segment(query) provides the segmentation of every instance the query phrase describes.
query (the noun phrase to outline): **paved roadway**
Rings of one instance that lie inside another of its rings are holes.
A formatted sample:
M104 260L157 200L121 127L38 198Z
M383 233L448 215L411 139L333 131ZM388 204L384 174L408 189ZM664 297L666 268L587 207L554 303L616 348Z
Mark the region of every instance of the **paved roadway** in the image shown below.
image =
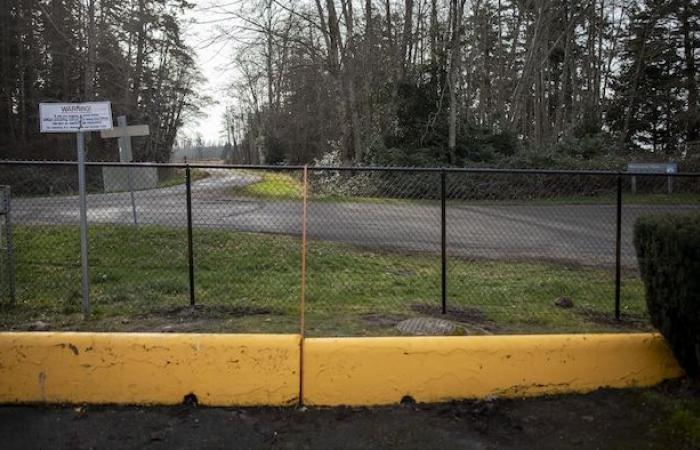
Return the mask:
M608 266L614 264L615 222L615 205L512 204L492 205L449 202L447 213L448 254L461 257L521 260L541 260ZM426 203L385 203L316 201L309 204L309 239L343 242L373 248L440 253L440 206ZM302 203L292 200L266 200L233 196L232 188L257 181L257 177L248 174L214 170L209 177L193 183L193 219L195 226L258 232L300 235ZM184 185L136 192L138 223L177 226L186 226L186 202ZM13 201L13 218L16 223L53 224L78 224L78 199L74 196L19 198ZM91 224L129 224L133 220L129 193L107 193L88 195L88 216ZM624 266L635 267L636 263L632 240L632 225L639 215L654 213L700 211L700 205L628 205L623 208L622 245L622 261Z

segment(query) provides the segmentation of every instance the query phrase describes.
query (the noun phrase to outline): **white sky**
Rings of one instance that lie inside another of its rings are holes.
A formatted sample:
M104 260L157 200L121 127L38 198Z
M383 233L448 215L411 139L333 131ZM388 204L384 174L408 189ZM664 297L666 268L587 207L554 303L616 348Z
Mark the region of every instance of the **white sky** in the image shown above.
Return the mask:
M206 10L211 4L222 4L221 0L196 1L196 7L185 14L185 21L189 23L185 26L184 41L195 50L196 60L203 75L206 79L206 83L200 87L200 92L211 97L215 101L204 108L202 117L195 123L186 123L183 128L182 133L193 138L198 132L205 142L218 141L225 142L225 129L223 116L230 96L226 94L226 87L232 80L234 76L234 68L230 66L232 50L229 43L220 43L209 46L207 41L212 38L215 26L206 22L212 20L212 14Z

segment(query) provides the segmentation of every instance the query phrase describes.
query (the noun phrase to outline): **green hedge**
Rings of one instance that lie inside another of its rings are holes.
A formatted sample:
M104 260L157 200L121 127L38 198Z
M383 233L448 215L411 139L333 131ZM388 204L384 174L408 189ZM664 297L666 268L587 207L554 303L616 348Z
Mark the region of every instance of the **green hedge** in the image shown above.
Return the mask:
M641 273L645 286L647 304L652 323L659 330L669 343L676 357L689 376L700 376L700 214L687 215L670 215L641 217L636 222L634 232L634 241Z

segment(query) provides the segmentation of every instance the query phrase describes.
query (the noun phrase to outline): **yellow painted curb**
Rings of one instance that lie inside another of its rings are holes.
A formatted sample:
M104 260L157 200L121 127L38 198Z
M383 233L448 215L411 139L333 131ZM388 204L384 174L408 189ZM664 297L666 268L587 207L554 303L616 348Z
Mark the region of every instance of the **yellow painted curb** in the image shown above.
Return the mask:
M421 403L466 398L481 398L492 395L509 397L588 391L603 387L649 386L666 379L682 376L682 372L662 338L656 334L594 334L574 335L455 337L321 338L306 339L304 343L304 403L311 405L376 405L397 403L406 395ZM202 405L288 405L297 401L299 394L300 335L170 334L105 333L0 333L0 403L54 402L63 403L176 404L192 393Z
M406 395L419 402L435 402L456 399L496 396L516 397L571 392L585 392L604 387L624 387L649 386L683 374L662 337L656 334L590 334L574 335L435 337L337 338L306 339L304 343L303 400L306 405L376 405L397 403Z
M300 335L163 334L117 333L0 333L0 403L49 402L135 404L179 404L187 394L195 394L200 404L225 406L234 405L285 405L298 401L299 383Z

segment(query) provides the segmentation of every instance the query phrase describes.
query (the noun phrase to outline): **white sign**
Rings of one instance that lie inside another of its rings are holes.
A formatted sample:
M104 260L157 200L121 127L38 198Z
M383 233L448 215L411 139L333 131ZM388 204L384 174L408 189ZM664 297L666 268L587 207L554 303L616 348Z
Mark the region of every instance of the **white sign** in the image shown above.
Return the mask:
M88 102L86 103L40 103L40 129L42 133L61 133L104 130L112 128L112 115L110 102Z
M677 163L670 163L628 163L628 171L636 173L660 173L673 174L678 172Z

